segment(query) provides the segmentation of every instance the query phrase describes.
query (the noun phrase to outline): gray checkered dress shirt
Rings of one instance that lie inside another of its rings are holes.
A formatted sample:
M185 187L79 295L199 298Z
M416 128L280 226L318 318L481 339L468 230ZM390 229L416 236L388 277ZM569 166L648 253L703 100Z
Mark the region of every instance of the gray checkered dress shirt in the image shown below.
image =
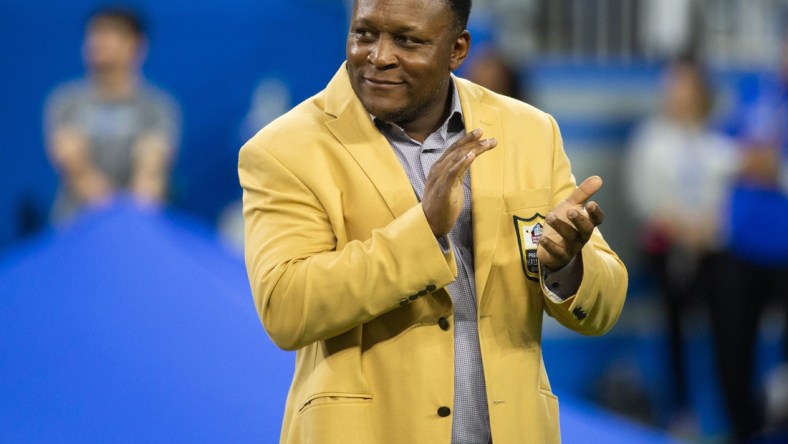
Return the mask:
M485 382L478 335L471 212L470 175L466 174L463 180L465 199L461 213L449 235L455 256L459 260L457 279L447 286L454 306L454 321L455 373L454 386L455 396L452 412L452 444L488 444L490 440L490 430ZM400 127L373 118L376 125L389 142L406 173L419 200L422 201L427 174L433 165L448 148L465 134L463 117L458 95L452 81L452 102L449 117L437 131L429 135L423 144L411 139Z

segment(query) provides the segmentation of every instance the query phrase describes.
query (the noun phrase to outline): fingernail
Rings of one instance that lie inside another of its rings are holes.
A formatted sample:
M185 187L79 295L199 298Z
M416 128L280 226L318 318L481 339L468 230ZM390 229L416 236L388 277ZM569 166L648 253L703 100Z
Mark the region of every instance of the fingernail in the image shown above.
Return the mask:
M473 135L477 137L481 135L482 131L481 128L478 128L473 131Z
M568 217L573 219L577 217L578 215L578 214L577 210L572 209L568 211Z

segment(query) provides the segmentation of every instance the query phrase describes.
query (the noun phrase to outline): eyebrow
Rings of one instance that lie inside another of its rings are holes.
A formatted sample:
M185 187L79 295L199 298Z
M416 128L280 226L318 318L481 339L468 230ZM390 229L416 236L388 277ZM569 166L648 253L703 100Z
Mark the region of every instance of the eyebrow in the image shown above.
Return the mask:
M390 31L396 34L402 34L419 33L418 29L412 26L406 25L396 27ZM374 22L366 18L362 17L361 18L357 18L353 24L357 26L373 27L377 27Z

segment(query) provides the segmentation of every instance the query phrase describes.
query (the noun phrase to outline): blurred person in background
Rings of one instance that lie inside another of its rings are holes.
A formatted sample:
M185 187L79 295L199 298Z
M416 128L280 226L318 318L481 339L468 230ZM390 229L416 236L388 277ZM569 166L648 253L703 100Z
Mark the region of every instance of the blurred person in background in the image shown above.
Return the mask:
M689 405L684 359L684 330L681 325L687 321L688 309L699 307L710 291L715 269L723 244L721 237L721 207L736 168L736 148L733 140L709 127L713 95L702 67L691 58L681 58L670 64L663 75L660 111L642 123L630 140L624 172L631 209L639 223L639 244L650 273L659 289L666 311L670 350L671 372L675 388L672 401L677 420L686 420Z
M468 64L464 71L465 77L477 84L500 94L530 103L530 96L524 83L520 72L498 51L490 44L477 50L475 54L468 59Z
M745 77L741 83L729 131L741 142L741 171L729 197L727 216L727 251L719 275L719 285L711 306L719 373L726 405L737 439L743 440L761 431L767 419L775 426L785 427L788 422L788 405L772 405L772 412L765 412L757 391L754 370L760 317L766 304L778 303L788 307L788 167L788 40L786 32L782 48L782 64L773 72L764 72ZM784 394L775 398L767 386L767 398L788 400ZM786 387L785 382L776 381L774 387Z
M82 52L87 71L85 78L69 82L57 88L48 98L45 109L45 125L49 158L62 179L52 212L53 222L66 220L85 206L107 203L118 191L128 192L141 203L156 204L165 202L171 165L174 157L179 129L179 115L176 103L165 93L147 84L141 75L141 66L146 56L147 42L141 17L129 8L118 6L99 9L89 16L86 28Z
M290 89L284 79L273 77L266 77L259 80L252 93L250 106L239 128L240 143L244 143L263 127L267 125L286 112L292 107ZM244 225L242 209L242 199L238 198L225 206L220 215L217 227L223 239L239 252L243 251Z

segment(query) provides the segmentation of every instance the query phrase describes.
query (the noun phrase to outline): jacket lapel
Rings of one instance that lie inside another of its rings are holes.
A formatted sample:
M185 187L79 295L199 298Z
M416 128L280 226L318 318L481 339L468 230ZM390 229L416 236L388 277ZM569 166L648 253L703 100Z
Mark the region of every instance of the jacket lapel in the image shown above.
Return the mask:
M329 130L348 151L377 189L390 210L393 217L397 217L418 203L417 199L407 176L386 139L375 127L370 116L356 96L350 84L344 63L326 88L326 112L336 118L325 123Z
M495 137L499 144L493 149L483 154L471 164L471 189L474 242L475 273L477 304L481 308L481 301L485 294L490 275L494 253L498 243L500 220L503 210L502 206L503 184L503 166L505 143L501 129L500 115L497 109L481 102L477 90L470 89L463 79L455 79L458 86L467 132L482 127L484 139Z

